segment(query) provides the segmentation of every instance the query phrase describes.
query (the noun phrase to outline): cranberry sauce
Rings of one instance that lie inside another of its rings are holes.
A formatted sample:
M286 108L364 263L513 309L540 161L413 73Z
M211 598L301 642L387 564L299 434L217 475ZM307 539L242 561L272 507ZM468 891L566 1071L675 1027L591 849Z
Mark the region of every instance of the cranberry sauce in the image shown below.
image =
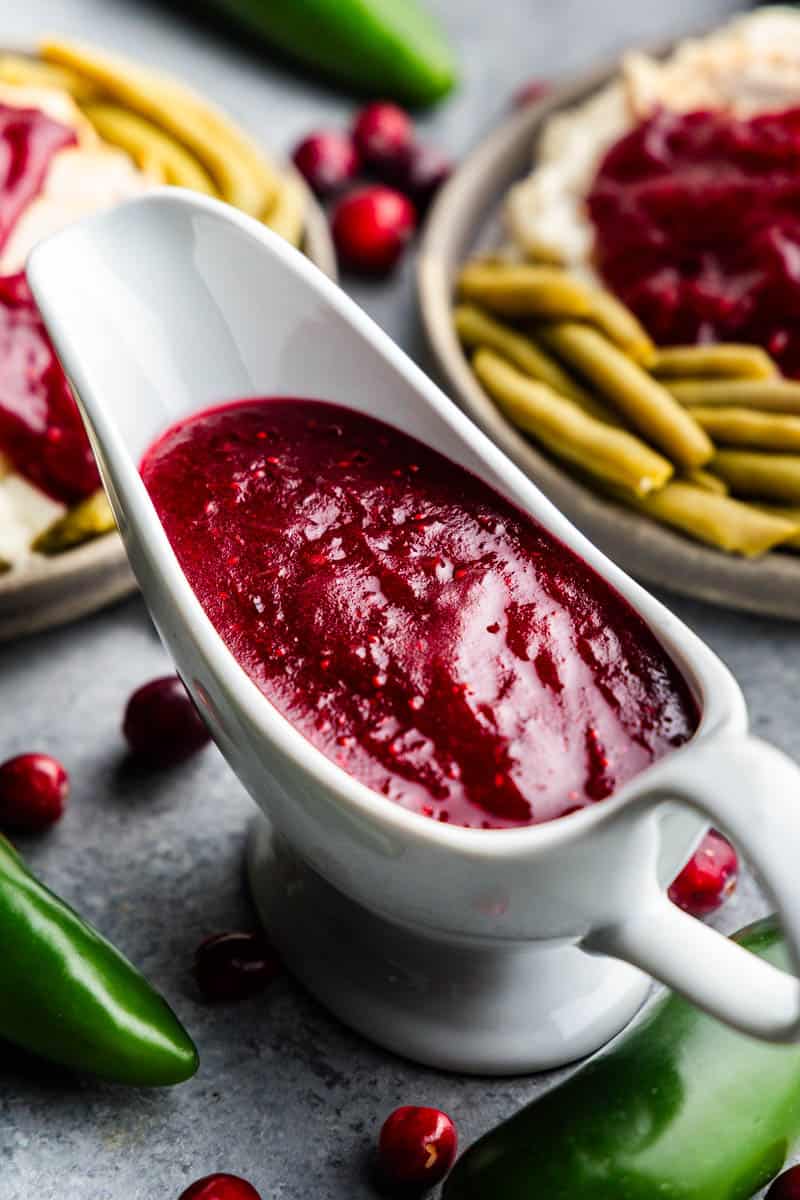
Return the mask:
M544 822L602 799L644 767L688 739L697 724L696 708L683 678L654 637L624 599L566 547L470 473L415 440L369 417L323 402L278 398L241 401L190 418L171 429L143 458L142 476L187 578L222 638L265 696L321 751L370 787L414 812L460 825L493 828Z
M0 278L0 451L8 457L18 471L55 498L68 503L86 496L99 486L99 478L75 403L22 273ZM76 143L75 131L37 110L0 105L0 250L8 239L22 213L41 190L50 163L55 153Z
M0 250L4 246L22 212L41 190L51 160L58 151L78 142L74 130L56 121L41 111L0 104Z
M87 495L100 486L99 476L77 407L49 339L23 273L0 278L0 408L0 450L6 454L20 473L56 499L69 503Z
M609 285L635 311L659 344L732 340L760 343L775 357L787 374L800 376L800 107L738 120L725 113L701 111L682 115L661 110L616 143L602 160L588 199L588 211L595 227L596 262Z

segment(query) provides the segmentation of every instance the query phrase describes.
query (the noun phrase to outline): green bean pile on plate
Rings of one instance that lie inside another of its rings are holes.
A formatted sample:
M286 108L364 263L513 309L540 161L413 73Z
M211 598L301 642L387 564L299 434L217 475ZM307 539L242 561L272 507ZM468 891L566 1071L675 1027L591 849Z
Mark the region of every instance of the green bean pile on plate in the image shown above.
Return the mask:
M454 325L477 379L508 420L592 488L698 540L727 552L755 558L773 549L800 551L800 383L782 378L768 354L758 346L737 343L657 348L635 317L615 296L558 267L515 261L496 254L468 262L458 275Z

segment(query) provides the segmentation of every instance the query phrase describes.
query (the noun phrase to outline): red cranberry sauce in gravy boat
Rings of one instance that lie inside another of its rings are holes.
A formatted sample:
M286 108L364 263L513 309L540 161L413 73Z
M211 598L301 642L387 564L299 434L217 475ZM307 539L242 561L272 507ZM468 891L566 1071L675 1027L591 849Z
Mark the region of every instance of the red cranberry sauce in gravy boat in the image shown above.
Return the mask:
M23 271L0 278L0 451L7 456L17 471L54 498L69 503L86 496L101 485L80 416L25 279ZM76 143L76 132L36 109L25 109L0 104L0 251L4 247L26 207L41 190L51 160L61 150Z
M142 477L187 579L228 648L270 702L316 747L360 781L409 810L452 824L489 829L541 823L602 800L652 762L686 741L696 729L699 714L686 682L651 631L623 598L567 547L472 474L416 440L369 416L326 402L271 397L236 402L190 417L171 428L144 456Z

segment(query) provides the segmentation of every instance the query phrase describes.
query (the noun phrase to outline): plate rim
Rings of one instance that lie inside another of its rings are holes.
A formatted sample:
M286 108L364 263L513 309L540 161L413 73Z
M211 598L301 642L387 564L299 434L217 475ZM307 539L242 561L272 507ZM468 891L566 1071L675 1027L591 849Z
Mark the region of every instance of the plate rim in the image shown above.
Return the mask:
M508 116L484 137L464 159L433 202L421 239L416 269L417 294L422 325L437 368L452 397L483 430L582 531L627 572L649 585L726 608L779 618L800 619L800 557L772 552L757 560L749 560L707 547L594 493L553 462L507 420L475 379L451 324L453 274L500 203L507 187L533 165L536 137L548 116L579 103L613 80L621 63L619 57L567 80L542 99ZM671 44L660 43L654 53L668 52Z
M25 634L42 631L87 615L135 591L136 581L128 563L122 539L117 532L111 532L55 556L31 554L21 566L0 575L0 642ZM316 197L291 163L283 163L280 169L291 174L305 194L307 204L302 249L309 259L334 282L338 281L336 255L326 214ZM0 52L37 57L29 42L4 40ZM89 584L81 593L75 591L82 581Z

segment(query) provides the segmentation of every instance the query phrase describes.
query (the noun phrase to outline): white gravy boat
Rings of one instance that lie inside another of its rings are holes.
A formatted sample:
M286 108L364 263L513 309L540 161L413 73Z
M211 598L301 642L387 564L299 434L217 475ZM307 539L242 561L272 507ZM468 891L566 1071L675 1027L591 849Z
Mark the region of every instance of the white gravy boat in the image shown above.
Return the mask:
M220 203L171 188L74 225L36 248L27 267L31 286L81 407L134 571L158 630L225 757L265 814L250 840L250 880L261 916L292 970L343 1020L393 1050L434 1065L474 1072L502 1073L555 1066L589 1052L621 1028L642 1002L652 974L730 1024L762 1038L783 1042L800 1038L800 984L671 905L664 891L711 822L729 834L754 865L784 924L795 967L800 969L800 769L780 752L748 734L743 696L725 666L681 622L591 545L373 322L309 262L263 226ZM452 827L406 811L346 774L281 717L241 669L215 631L181 571L138 474L140 455L175 419L222 400L272 394L329 399L367 412L411 433L474 472L561 539L622 593L658 636L693 688L703 715L695 737L593 807L541 826L485 831Z

